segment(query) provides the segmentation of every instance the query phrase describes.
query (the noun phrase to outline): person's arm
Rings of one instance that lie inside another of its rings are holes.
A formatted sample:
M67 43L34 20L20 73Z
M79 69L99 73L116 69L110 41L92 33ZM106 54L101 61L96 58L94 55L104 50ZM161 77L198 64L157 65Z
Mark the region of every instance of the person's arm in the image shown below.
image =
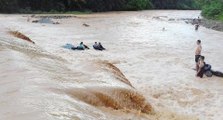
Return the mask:
M83 46L87 49L88 49L90 48L86 45Z

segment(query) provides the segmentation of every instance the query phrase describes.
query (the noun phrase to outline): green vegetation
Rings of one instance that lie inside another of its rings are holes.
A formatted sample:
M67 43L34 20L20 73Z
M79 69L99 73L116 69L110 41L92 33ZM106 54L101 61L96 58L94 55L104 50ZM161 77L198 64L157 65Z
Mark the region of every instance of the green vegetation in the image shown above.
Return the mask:
M115 11L134 10L155 9L198 9L199 7L195 0L0 0L0 12L3 13L66 13L68 12L66 11L71 11L67 13L75 13L76 14L78 12L71 12L74 11L79 11L85 13L89 13L89 11L95 12L110 11Z
M152 2L155 8L158 9L182 9L189 10L196 9L200 9L200 7L198 3L197 5L197 0L152 0Z
M219 14L218 20L223 21L223 14L221 14L220 16Z
M152 4L150 0L131 0L127 3L126 8L128 10L141 10L148 9L152 8Z
M62 13L69 14L87 14L93 12L116 11L134 10L157 9L180 9L185 10L198 9L202 9L202 15L207 18L210 19L219 20L223 21L223 0L0 0L0 13L36 13L40 14L41 13L58 14Z
M201 0L200 3L201 3L203 7L202 8L202 15L207 18L210 19L219 20L223 21L223 1L221 0L211 0L213 1L205 0Z

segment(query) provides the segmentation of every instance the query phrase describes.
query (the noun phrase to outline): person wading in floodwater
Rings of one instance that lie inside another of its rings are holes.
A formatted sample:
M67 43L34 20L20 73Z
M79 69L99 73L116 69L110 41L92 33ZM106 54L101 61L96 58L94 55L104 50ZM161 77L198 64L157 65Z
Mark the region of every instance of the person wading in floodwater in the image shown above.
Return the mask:
M197 46L195 52L195 57L196 67L196 71L198 71L199 67L198 65L199 59L201 56L202 47L201 44L201 40L197 40Z
M198 68L196 76L202 78L203 78L203 76L205 72L205 67L206 63L204 61L205 57L204 56L200 56L199 59L198 63L197 64Z
M195 24L195 30L197 31L199 27L199 24Z
M101 50L99 51L105 50L105 49L99 41L99 43L95 42L95 45L94 43L93 48L96 50Z

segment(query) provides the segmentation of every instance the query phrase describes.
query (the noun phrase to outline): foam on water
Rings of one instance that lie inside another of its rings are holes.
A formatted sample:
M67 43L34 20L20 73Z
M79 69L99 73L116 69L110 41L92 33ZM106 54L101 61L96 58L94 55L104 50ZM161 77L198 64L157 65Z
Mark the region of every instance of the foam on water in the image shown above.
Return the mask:
M220 120L223 118L222 114L223 86L222 78L213 77L200 79L195 77L195 73L192 69L194 66L194 52L195 42L198 38L202 40L204 50L203 53L206 57L206 62L211 64L214 69L219 70L223 70L222 63L222 45L221 47L223 33L203 28L198 31L194 31L194 27L181 21L168 21L169 19L196 18L200 13L200 11L143 11L139 12L104 13L100 14L83 15L60 20L61 25L46 25L27 23L25 18L18 15L1 15L0 23L3 27L0 28L0 73L1 84L0 111L0 119L97 119L157 119L180 120L204 119L213 120ZM104 52L96 51L92 49L84 51L74 51L62 48L61 46L67 43L77 45L81 41L90 46L96 41L100 41L108 49ZM18 30L31 38L37 44L35 45L11 36L7 33L8 29L13 30ZM157 16L166 16L161 21L153 18ZM90 24L87 28L82 26L83 23ZM164 26L166 31L161 31Z

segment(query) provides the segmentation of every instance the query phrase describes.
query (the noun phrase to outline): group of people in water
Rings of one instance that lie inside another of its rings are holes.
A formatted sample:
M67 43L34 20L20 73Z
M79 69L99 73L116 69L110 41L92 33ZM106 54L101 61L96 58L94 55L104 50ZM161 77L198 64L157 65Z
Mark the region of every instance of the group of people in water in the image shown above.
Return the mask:
M205 63L205 56L201 55L202 49L201 40L197 40L197 46L195 52L195 58L196 68L195 66L196 72L196 76L202 78L203 78L204 74L208 77L212 77L212 75L219 76L219 77L223 77L223 73L218 71L215 71L212 69L210 64ZM195 24L195 30L197 31L200 25L201 21L202 20L198 17L197 19L193 19L192 25L193 24Z
M70 48L73 50L80 50L91 49L89 47L82 42L77 46L76 47L74 46ZM96 50L101 50L99 51L105 50L105 49L100 42L95 42L95 45L94 43L93 48Z
M205 63L204 61L205 57L201 55L202 48L201 44L201 40L197 40L197 46L195 52L195 56L196 68L197 74L195 75L202 78L204 73L204 69Z
M99 41L99 43L95 42L95 44L93 46L94 49L97 50L102 50L100 51L104 50L105 50L105 49Z
M206 64L204 60L205 60L205 57L201 55L202 49L201 40L197 40L197 46L195 51L195 55L196 69L196 76L202 78L203 78L204 73L207 77L211 77L213 75L221 77L223 77L223 73L218 71L215 71L211 69L211 65L210 64Z

